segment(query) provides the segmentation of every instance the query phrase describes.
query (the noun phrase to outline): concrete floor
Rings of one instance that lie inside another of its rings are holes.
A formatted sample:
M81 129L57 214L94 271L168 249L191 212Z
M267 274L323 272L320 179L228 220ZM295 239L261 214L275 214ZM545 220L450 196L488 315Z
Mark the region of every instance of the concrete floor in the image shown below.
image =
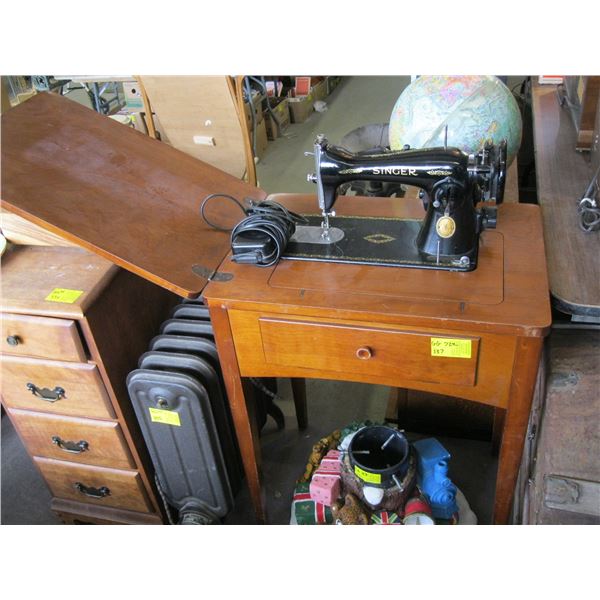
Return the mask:
M315 137L322 132L330 142L337 144L349 132L363 125L388 122L394 105L399 95L410 82L410 77L385 77L364 76L360 77L346 77L326 99L328 110L322 113L313 112L303 124L291 124L285 132L285 136L269 143L265 156L257 165L257 175L260 187L269 193L290 192L316 193L315 184L307 182L306 174L314 172L314 158L304 156L304 151L312 151Z
M354 421L366 419L383 421L389 389L383 386L315 380L307 382L309 427L303 432L297 430L289 380L279 380L281 400L277 402L286 416L286 428L280 432L269 418L261 437L265 491L270 522L276 524L289 524L291 498L295 480L302 474L312 445L322 437ZM388 122L395 100L409 81L409 77L347 77L326 100L329 108L325 113L313 113L304 124L290 125L284 137L270 143L264 158L258 165L259 186L268 192L314 192L314 184L306 183L306 174L314 169L311 159L304 156L303 151L311 150L315 134L324 133L330 141L338 143L346 133L364 124ZM57 524L58 520L49 509L50 494L7 418L3 416L1 432L1 523L6 524ZM495 481L496 461L491 454L491 444L487 442L437 437L451 453L450 476L465 495L480 523L490 523ZM237 496L235 509L225 519L226 524L244 524L253 522L252 510L246 488ZM408 433L410 440L423 436Z

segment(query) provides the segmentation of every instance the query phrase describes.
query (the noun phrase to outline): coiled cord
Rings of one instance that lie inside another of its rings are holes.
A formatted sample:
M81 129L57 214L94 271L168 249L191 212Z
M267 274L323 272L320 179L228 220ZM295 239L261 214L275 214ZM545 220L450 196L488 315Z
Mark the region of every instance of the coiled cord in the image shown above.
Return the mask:
M247 209L235 198L227 194L211 194L203 200L200 209L201 216L208 225L220 231L231 231L231 245L233 254L231 260L237 263L252 264L263 267L273 266L280 258L289 240L294 233L298 223L307 222L305 218L289 210L277 202L266 200L259 202L249 199ZM220 227L208 219L205 213L208 202L217 197L227 199L237 204L247 216L232 229Z
M600 198L599 189L600 165L599 165L586 190L582 198L579 203L579 224L581 229L587 233L600 230L600 205L598 201Z
M580 201L578 210L579 216L579 225L582 230L587 233L600 230L600 208L597 203L596 200L588 198L584 198Z

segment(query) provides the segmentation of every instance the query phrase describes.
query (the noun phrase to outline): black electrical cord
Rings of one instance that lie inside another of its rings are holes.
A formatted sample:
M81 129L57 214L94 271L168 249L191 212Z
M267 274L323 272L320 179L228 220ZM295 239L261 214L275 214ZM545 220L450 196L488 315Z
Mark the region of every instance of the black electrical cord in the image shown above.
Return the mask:
M230 195L222 193L215 193L209 195L205 197L201 204L200 211L202 217L205 222L211 227L217 230L225 232L230 232L233 228L225 228L220 226L213 223L206 217L205 212L206 206L210 200L220 197L231 201L238 205L242 212L247 213L247 209L234 197Z
M218 193L209 195L202 201L200 209L201 216L208 225L220 231L231 231L232 261L245 264L253 264L263 267L273 266L280 258L289 240L294 233L298 223L307 222L305 218L289 210L277 202L266 200L259 202L250 200L247 209L232 195ZM218 226L207 218L205 212L208 202L217 197L224 198L234 202L242 209L246 217L231 229Z

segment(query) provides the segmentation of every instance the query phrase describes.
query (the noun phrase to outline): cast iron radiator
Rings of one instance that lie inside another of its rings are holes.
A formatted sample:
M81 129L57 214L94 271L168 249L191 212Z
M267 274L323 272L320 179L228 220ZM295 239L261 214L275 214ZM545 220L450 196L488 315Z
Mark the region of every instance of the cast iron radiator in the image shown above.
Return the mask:
M174 308L169 319L163 323L159 334L151 341L150 348L139 360L139 368L130 373L127 380L129 394L156 472L156 482L166 507L170 522L174 522L171 512L173 508L177 511L179 524L218 523L233 507L235 495L240 488L243 470L228 404L208 310L201 301L186 301Z

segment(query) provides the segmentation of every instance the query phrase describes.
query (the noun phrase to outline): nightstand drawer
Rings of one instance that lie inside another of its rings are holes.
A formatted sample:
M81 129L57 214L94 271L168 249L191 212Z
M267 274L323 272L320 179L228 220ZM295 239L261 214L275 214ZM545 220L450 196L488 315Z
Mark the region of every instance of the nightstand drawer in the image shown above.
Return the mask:
M37 413L15 409L9 409L9 414L31 455L57 459L99 466L112 467L119 469L134 469L136 465L129 451L118 421L102 421Z
M2 323L1 327L2 335L0 347L3 353L22 356L40 357L68 361L85 362L86 354L82 344L76 324L73 320L3 313L1 317Z
M2 375L2 396L7 407L69 415L96 418L116 418L96 365L87 363L75 363L52 361L23 357L4 355L1 357Z
M261 317L259 321L264 356L267 363L344 373L359 373L371 376L401 376L407 380L473 386L476 380L479 338L459 336L451 337L446 334L427 333L356 326L352 326ZM437 354L436 340L448 340L448 348L444 348Z
M140 475L135 471L126 471L101 467L82 465L46 458L34 457L34 461L41 471L53 495L59 498L79 501L102 506L110 506L142 512L151 512L152 508L143 487Z

